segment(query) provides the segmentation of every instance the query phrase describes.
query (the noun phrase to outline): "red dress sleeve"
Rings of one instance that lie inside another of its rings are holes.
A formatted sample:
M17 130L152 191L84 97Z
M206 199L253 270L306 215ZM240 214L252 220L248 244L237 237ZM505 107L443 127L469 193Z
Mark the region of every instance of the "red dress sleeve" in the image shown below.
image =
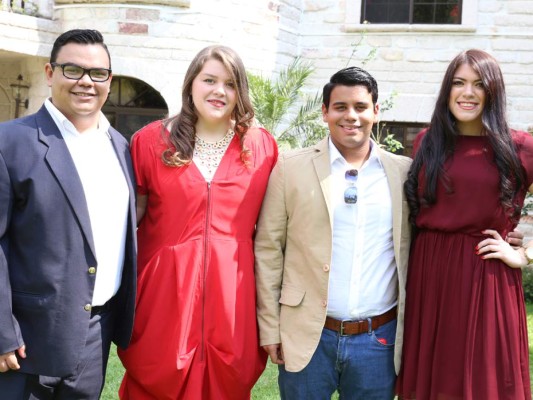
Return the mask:
M146 195L149 190L150 179L149 175L155 157L161 162L161 156L164 149L161 143L162 124L161 121L155 121L144 127L134 134L131 143L131 153L137 185L137 192L142 195ZM161 154L155 154L159 150Z

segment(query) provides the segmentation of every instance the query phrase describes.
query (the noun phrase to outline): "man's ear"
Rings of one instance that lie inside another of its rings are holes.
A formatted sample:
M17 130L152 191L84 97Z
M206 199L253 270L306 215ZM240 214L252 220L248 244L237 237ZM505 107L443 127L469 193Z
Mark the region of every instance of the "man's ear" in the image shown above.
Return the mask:
M50 63L46 63L45 66L45 75L47 82L48 87L51 87L52 85L52 79L54 71L52 66Z

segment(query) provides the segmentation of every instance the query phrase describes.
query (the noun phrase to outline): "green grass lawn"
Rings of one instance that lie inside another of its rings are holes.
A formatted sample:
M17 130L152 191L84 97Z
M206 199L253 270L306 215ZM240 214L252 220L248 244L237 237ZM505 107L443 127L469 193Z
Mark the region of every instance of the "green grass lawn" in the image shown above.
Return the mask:
M526 304L527 314L527 331L529 339L529 378L533 385L533 328L533 304Z
M252 393L252 400L279 400L279 393L277 385L277 367L268 361L266 369L254 387ZM114 400L118 399L117 391L120 385L124 370L116 354L116 349L113 345L109 361L106 379L106 384L103 391L101 399L104 400Z
M279 400L279 392L277 386L277 367L268 362L267 367L252 391L252 400ZM124 370L116 355L116 350L113 346L109 362L106 383L101 399L104 400L115 400L119 398L117 394ZM533 304L527 304L527 321L530 340L529 352L530 362L530 376L533 376ZM336 395L333 399L339 398Z

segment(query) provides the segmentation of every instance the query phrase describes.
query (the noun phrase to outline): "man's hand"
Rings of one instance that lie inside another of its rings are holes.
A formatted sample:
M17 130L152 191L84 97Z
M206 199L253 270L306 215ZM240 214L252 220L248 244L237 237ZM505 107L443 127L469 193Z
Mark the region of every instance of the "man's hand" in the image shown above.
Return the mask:
M0 355L0 373L6 372L10 370L16 370L21 369L14 351L4 354ZM25 347L24 345L17 350L18 355L22 358L26 358Z
M280 365L285 363L284 362L283 351L281 343L280 343L275 344L262 346L263 348L269 355L272 363Z

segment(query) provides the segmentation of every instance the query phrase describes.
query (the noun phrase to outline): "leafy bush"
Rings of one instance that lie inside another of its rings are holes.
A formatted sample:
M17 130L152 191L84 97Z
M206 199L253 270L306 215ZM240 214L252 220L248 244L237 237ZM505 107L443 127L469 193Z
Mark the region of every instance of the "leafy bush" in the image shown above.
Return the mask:
M529 303L533 303L533 268L529 267L522 269L522 276L524 293L525 301Z

